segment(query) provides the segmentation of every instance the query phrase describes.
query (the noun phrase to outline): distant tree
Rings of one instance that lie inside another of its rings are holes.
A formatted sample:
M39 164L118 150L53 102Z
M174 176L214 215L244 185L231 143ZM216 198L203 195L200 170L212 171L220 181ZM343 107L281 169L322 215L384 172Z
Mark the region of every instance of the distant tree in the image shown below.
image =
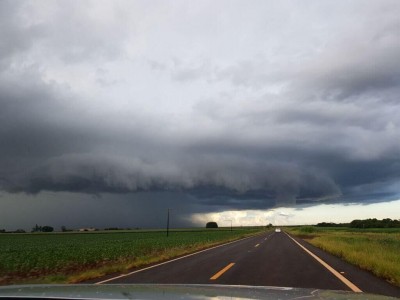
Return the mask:
M54 228L50 226L43 226L42 228L42 232L53 232L54 230Z
M69 230L65 227L67 226L61 226L61 230L62 232L66 232Z
M215 222L209 222L206 224L206 228L218 228L218 224Z
M17 233L24 233L27 232L23 229L18 229L14 232Z
M4 229L0 229L0 233L5 233L7 231Z

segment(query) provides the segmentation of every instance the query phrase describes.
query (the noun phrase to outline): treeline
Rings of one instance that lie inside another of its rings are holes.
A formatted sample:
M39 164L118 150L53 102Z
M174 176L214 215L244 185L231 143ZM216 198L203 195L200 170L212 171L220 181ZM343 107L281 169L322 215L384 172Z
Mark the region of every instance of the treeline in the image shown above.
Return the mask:
M351 225L348 223L340 223L326 222L322 222L320 223L319 223L315 226L322 227L348 227Z
M393 220L389 218L379 220L375 218L371 219L372 218L368 219L360 220L358 219L354 220L349 223L343 223L323 222L319 223L315 226L322 227L341 227L362 228L400 228L400 220Z
M400 220L393 220L389 218L378 220L375 218L371 219L359 220L354 220L350 223L350 227L355 228L400 228Z

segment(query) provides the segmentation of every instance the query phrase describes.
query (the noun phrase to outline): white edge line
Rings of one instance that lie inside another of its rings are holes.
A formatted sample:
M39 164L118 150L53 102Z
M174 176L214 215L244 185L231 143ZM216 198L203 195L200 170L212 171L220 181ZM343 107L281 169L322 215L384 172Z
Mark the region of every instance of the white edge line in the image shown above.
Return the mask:
M124 274L111 278L99 282L93 283L96 285L102 284L111 281L131 275L137 273L150 269L163 265L182 259L208 251L214 249L231 244L237 242L254 237L255 236L249 236L251 237L246 237L241 239L232 241L224 244L219 245L199 251L180 257L170 260L154 265L141 269L125 274Z
M340 280L354 292L356 292L360 293L363 291L360 289L354 284L337 271L323 260L306 248L298 242L287 233L285 232L286 235L291 239L300 247L311 256L315 259L329 271L334 275Z

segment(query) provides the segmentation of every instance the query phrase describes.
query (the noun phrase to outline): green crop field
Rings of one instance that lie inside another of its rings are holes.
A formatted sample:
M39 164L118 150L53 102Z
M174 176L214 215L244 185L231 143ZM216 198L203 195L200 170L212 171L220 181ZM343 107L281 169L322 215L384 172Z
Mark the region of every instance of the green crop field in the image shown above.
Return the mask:
M54 233L14 234L0 234L0 284L6 284L18 282L74 282L103 275L111 272L126 271L131 268L136 267L192 252L209 246L236 239L257 233L260 229L243 228L231 231L218 229L183 231L171 231L169 237L162 231L140 231L77 233Z
M395 228L357 229L341 227L335 228L325 228L309 226L286 228L288 232L304 239L312 244L349 262L371 272L380 277L385 279L400 287L400 228Z

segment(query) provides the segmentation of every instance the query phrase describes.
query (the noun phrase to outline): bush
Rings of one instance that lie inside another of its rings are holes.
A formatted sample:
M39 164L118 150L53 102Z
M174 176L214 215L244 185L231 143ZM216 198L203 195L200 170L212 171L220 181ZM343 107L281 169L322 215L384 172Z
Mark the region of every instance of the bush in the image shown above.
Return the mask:
M218 224L215 222L209 222L206 224L206 228L218 228Z

